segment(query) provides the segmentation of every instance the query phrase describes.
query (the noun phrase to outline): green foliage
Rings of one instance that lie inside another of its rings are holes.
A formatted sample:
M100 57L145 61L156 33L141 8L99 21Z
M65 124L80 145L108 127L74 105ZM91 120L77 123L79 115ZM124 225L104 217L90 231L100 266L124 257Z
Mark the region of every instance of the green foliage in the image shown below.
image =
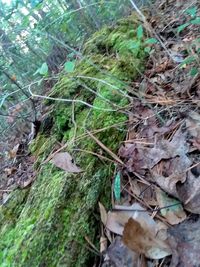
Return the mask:
M147 44L154 44L158 43L157 39L153 38L149 38L145 40L144 43Z
M47 76L48 74L48 66L46 62L44 62L41 66L41 67L37 69L35 73L32 75L35 75L39 73L39 74L43 76Z
M185 23L181 25L177 28L177 33L181 33L184 29L190 25L189 21L188 23Z
M137 37L140 41L143 37L144 33L143 34L143 29L142 25L139 25L137 29Z
M196 76L199 72L199 57L198 55L200 50L199 47L199 38L192 40L192 41L188 46L187 51L188 55L179 66L181 67L179 68L189 67L189 75L192 76ZM196 17L197 13L197 8L198 7L194 6L189 8L185 11L185 14L189 15L190 17L189 21L181 25L177 28L177 33L179 34L185 29L189 26L195 25L199 25L200 23L200 17Z
M177 33L179 34L186 28L191 25L199 25L200 23L200 17L196 17L197 9L197 7L195 6L193 7L192 7L186 10L185 13L190 15L191 17L191 19L187 22L181 25L177 28Z
M195 18L195 19L190 21L191 24L198 25L200 24L200 17L199 17Z
M37 84L37 80L41 80L41 76L46 77L56 73L64 62L68 61L72 62L81 58L83 42L97 30L108 24L113 24L118 19L129 13L131 5L126 0L106 1L89 1L82 1L80 9L77 1L52 0L40 1L33 1L8 1L6 4L5 1L0 4L1 20L0 25L1 32L0 45L1 49L0 66L10 74L14 73L17 78L17 82L23 88L28 91L28 83ZM0 85L4 93L6 92L10 94L18 89L16 85L1 72L0 75ZM22 90L17 93L12 95L12 104L7 98L4 105L7 109L25 99ZM0 130L4 130L9 129L6 118L1 118L0 125ZM45 91L43 87L44 82L32 89L41 94ZM31 105L24 116L32 120ZM70 74L73 68L71 62L71 66L65 66L67 72ZM50 68L52 63L53 70ZM59 53L62 49L63 53Z
M184 12L188 14L193 18L196 17L197 9L197 7L195 6L190 8L189 8Z
M66 72L73 72L75 68L75 62L73 61L68 61L64 64L64 68Z

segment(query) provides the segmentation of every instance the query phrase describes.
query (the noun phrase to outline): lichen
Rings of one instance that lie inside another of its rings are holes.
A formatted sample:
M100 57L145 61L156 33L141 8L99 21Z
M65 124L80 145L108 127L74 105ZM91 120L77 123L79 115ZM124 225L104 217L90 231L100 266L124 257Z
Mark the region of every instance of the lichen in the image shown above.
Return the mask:
M54 123L49 136L39 134L30 147L30 151L36 158L37 178L29 190L23 192L22 197L14 198L21 192L17 189L10 197L11 206L6 205L0 209L1 222L0 227L0 261L2 267L37 267L46 266L50 267L63 266L72 267L89 266L89 262L94 256L89 249L85 237L89 238L91 242L98 243L95 239L98 229L98 223L95 215L98 199L108 208L110 204L110 196L111 180L114 168L114 164L110 161L98 157L93 153L112 159L86 132L91 132L106 146L116 153L120 143L125 136L125 124L127 117L124 108L129 102L127 87L144 67L145 52L142 46L134 48L133 44L137 42L136 34L137 20L132 16L118 22L115 26L105 28L93 35L85 44L83 58L77 63L74 72L69 74L62 72L58 82L52 90L50 96L59 98L75 100L77 102L45 101L54 105L54 110L51 115ZM80 166L83 172L78 174L66 173L49 163L41 164L57 146L59 142L68 143L67 150L75 160L76 164ZM80 102L85 101L87 105Z

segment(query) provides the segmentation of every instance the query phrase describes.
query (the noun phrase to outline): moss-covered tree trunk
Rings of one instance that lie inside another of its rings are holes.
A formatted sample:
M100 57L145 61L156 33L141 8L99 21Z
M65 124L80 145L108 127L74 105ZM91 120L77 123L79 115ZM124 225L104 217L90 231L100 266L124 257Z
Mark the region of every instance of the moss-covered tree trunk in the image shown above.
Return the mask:
M145 55L141 40L137 40L136 30L138 26L133 16L120 21L113 27L107 27L96 33L85 45L83 58L77 63L73 73L61 73L59 81L51 92L51 97L80 100L88 105L75 101L72 106L69 102L59 101L45 103L53 105L53 126L50 134L40 133L31 146L31 151L36 157L35 167L38 171L37 178L30 188L25 190L15 190L10 196L9 200L0 209L1 226L0 231L1 236L0 243L0 261L2 267L45 267L67 266L65 267L90 266L88 262L94 255L89 251L85 236L97 245L99 238L98 233L99 223L97 219L97 203L100 198L106 207L110 205L110 198L111 180L114 168L114 164L110 161L105 160L94 155L94 153L110 158L87 133L87 131L93 132L98 139L114 152L116 152L125 135L125 122L128 118L122 110L129 102L127 90L128 86L137 76L138 70L142 72ZM66 149L73 157L84 172L77 174L66 173L49 163L41 164L59 142L69 143Z

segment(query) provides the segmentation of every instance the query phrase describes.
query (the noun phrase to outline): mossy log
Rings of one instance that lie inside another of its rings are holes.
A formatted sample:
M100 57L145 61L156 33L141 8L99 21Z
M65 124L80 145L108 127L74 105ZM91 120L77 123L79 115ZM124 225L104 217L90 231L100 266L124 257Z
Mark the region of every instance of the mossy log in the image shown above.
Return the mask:
M75 70L71 73L62 72L58 82L52 90L50 97L77 100L73 103L46 100L46 104L53 105L52 119L53 123L50 134L40 133L31 145L30 150L36 158L35 167L38 171L37 178L30 188L17 190L11 193L9 200L0 209L0 267L51 267L62 266L71 267L90 266L89 262L94 258L94 254L89 251L85 236L98 246L99 236L99 218L97 206L98 201L101 200L105 206L110 207L111 181L114 165L111 161L102 159L94 155L94 153L110 158L87 133L87 130L93 132L98 139L115 153L125 136L125 124L127 117L123 109L129 102L128 91L129 85L144 68L144 61L146 56L142 42L137 39L136 31L138 24L134 15L118 22L115 26L107 27L96 33L86 42L83 57L76 64ZM41 165L55 147L58 142L68 143L67 150L84 172L77 174L67 173L48 163ZM88 106L82 104L83 101L89 104Z

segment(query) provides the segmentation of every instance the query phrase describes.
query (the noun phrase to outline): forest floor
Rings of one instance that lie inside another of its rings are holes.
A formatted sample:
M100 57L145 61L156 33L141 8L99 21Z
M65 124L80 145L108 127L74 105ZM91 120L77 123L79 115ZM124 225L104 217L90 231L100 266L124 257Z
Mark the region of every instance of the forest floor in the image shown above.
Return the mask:
M99 203L100 218L99 225L100 232L96 237L96 241L100 243L100 249L90 241L86 239L90 249L100 256L100 266L129 267L133 266L152 267L179 267L199 266L200 256L200 157L200 117L199 113L200 105L200 83L199 64L200 42L199 26L200 22L200 4L184 1L156 1L154 8L147 15L148 26L152 27L156 33L150 32L152 38L150 42L151 52L143 74L131 85L137 96L132 96L132 100L126 110L128 117L126 140L121 140L119 151L115 154L100 142L98 144L116 164L112 182L112 209L106 210L102 203ZM3 180L0 191L2 203L6 203L10 191L19 188L23 189L33 185L36 175L36 170L32 167L35 159L28 151L28 145L18 142L8 151L9 161L2 164L2 174ZM162 44L154 42L158 34L161 38ZM70 168L79 168L74 165Z

